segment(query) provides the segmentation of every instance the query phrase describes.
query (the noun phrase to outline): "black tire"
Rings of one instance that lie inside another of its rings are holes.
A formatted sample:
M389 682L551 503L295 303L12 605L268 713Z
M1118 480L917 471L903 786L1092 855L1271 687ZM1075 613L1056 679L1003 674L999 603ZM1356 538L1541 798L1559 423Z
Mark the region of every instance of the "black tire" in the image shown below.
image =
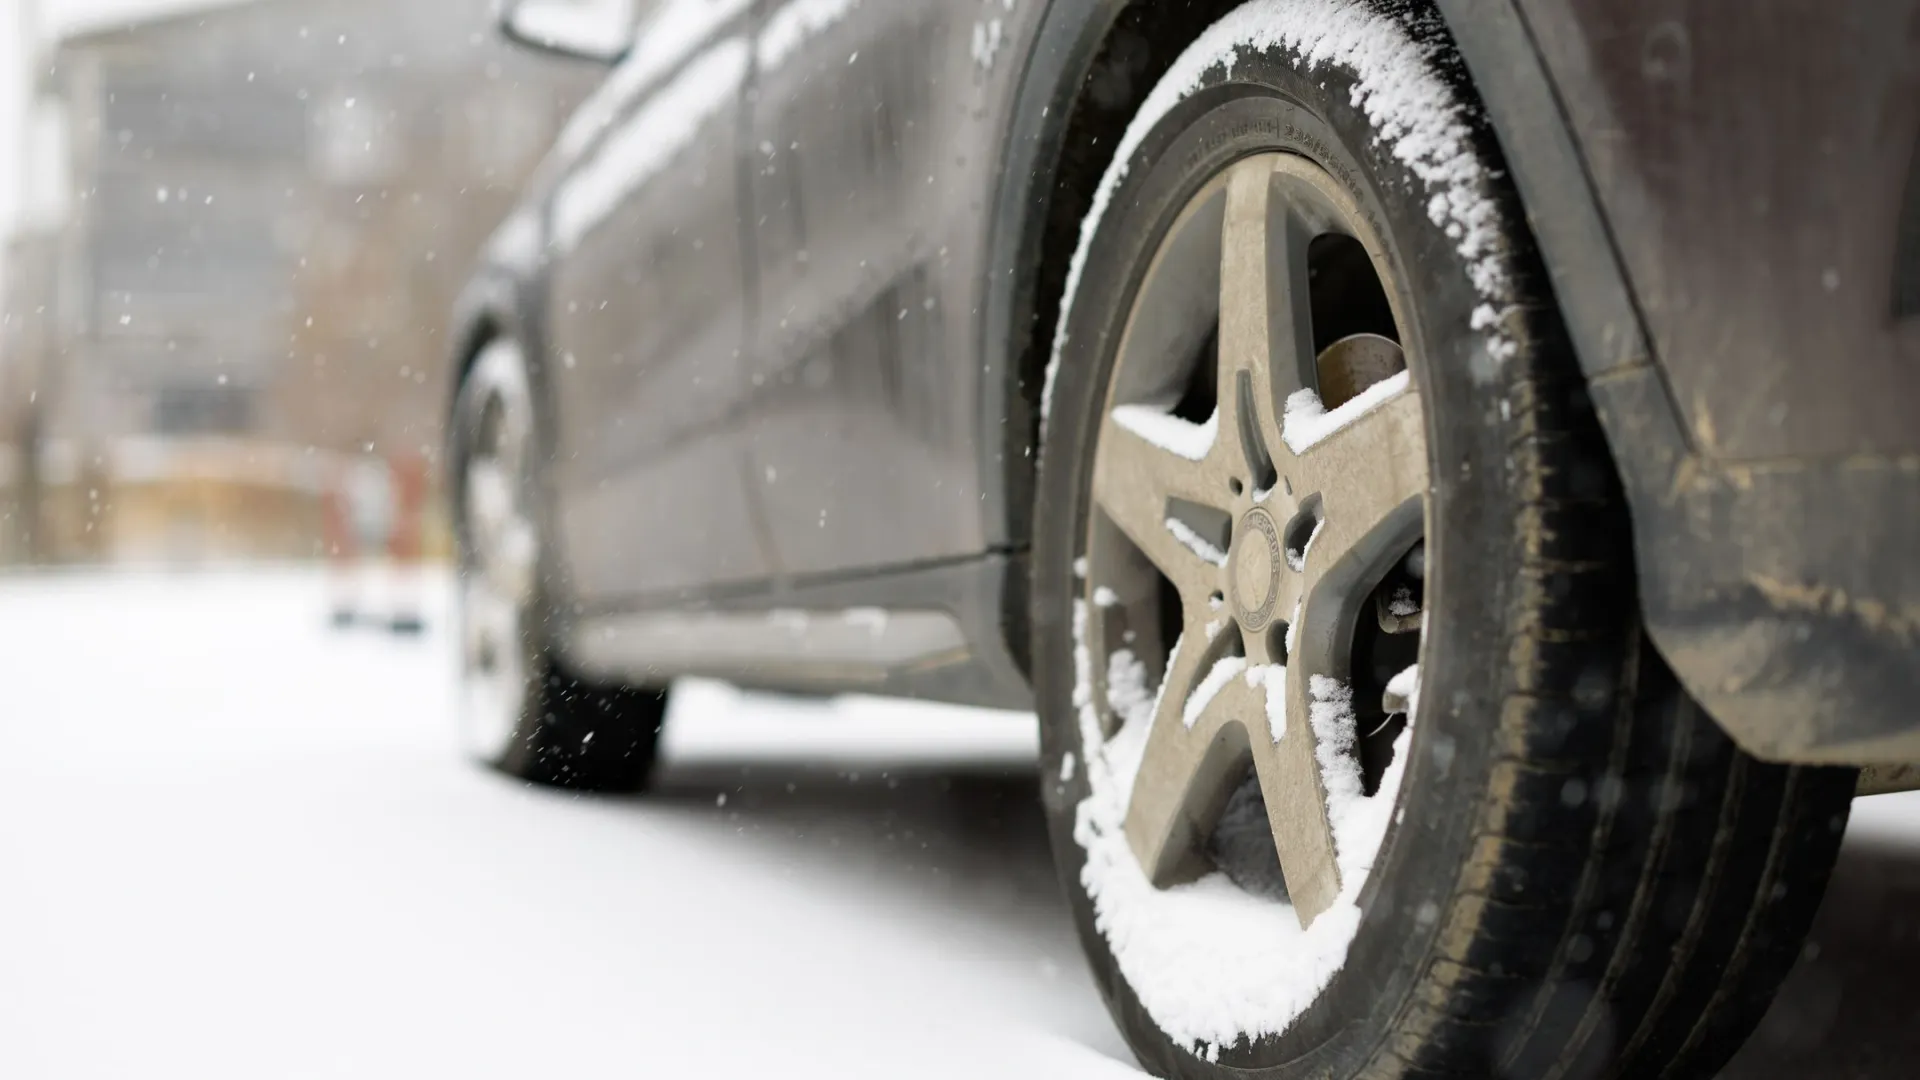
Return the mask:
M538 784L576 790L630 793L644 788L650 778L666 709L666 691L596 682L570 672L550 635L560 623L556 598L566 594L559 586L540 466L545 444L536 431L540 418L518 346L502 339L489 344L467 371L454 409L449 472L456 550L464 600L468 594L463 584L481 572L467 507L468 472L490 410L500 405L489 400L501 363L518 367L520 402L529 428L516 482L537 539L538 562L529 594L518 604L516 648L523 677L509 694L518 701L510 733L469 748L482 762L507 774ZM462 683L475 677L468 644L470 612L462 608ZM463 709L474 707L463 692Z
M1473 112L1463 111L1508 272L1500 328L1513 353L1490 365L1468 261L1427 209L1433 190L1392 154L1352 96L1355 73L1336 63L1310 67L1278 48L1212 67L1138 145L1095 233L1084 240L1084 274L1068 302L1044 434L1035 511L1032 618L1047 811L1059 869L1099 986L1132 1048L1150 1071L1168 1077L1710 1078L1753 1029L1795 957L1818 904L1842 835L1856 775L1852 770L1769 766L1741 753L1680 689L1641 635L1626 507L1582 378L1493 140ZM1311 157L1347 187L1394 249L1423 400L1434 489L1428 509L1429 620L1420 655L1423 687L1398 817L1361 896L1361 928L1333 981L1284 1032L1204 1050L1169 1039L1122 975L1082 879L1087 853L1075 839L1076 810L1089 791L1075 703L1075 563L1085 549L1093 447L1119 329L1168 220L1208 178L1243 156L1277 150ZM1436 18L1388 14L1463 102L1472 92Z
M548 654L537 686L529 688L528 705L508 753L490 763L502 772L537 784L573 790L604 792L636 792L646 788L656 756L658 740L665 713L666 692L598 684L571 676Z

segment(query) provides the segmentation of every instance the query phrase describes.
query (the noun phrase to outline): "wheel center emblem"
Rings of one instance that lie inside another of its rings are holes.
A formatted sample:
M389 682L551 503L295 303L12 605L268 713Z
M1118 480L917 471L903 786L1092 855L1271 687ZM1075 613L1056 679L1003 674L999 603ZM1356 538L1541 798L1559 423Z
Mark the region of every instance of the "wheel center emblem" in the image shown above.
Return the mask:
M1252 633L1264 630L1272 619L1279 592L1279 573L1284 564L1278 527L1265 509L1255 507L1243 516L1233 541L1229 568L1233 603L1244 629Z

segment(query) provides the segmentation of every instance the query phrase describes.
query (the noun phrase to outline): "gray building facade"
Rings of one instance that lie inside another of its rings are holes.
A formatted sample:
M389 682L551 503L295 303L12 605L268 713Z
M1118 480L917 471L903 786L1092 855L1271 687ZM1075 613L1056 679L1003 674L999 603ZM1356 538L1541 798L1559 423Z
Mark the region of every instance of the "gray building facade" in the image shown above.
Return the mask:
M41 243L40 282L8 289L8 319L44 356L12 367L35 374L10 380L9 424L20 430L23 413L70 458L110 460L113 446L130 439L213 439L335 452L438 452L445 363L444 319L475 255L566 116L599 75L592 67L514 51L493 34L491 0L260 0L71 38L54 48L39 87L64 113L67 197L64 221Z

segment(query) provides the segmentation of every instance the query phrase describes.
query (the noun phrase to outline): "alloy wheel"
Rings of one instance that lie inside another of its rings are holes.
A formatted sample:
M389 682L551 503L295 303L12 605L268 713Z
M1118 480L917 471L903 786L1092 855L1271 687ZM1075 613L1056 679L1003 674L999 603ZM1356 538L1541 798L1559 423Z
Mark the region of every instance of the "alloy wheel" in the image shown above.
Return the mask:
M470 752L486 760L497 759L506 751L521 717L528 673L525 619L534 598L539 544L529 503L528 456L532 440L533 416L524 363L517 347L496 342L478 357L464 389L461 413L465 443L460 498L460 563L463 599L462 672L465 698L465 734Z
M1136 659L1159 689L1124 824L1129 843L1150 879L1161 886L1191 879L1224 861L1216 833L1237 791L1258 795L1289 899L1303 927L1334 903L1343 886L1323 776L1338 756L1354 758L1344 775L1362 776L1357 746L1328 736L1323 716L1349 707L1354 656L1363 638L1418 632L1423 511L1429 479L1421 403L1394 328L1398 315L1379 238L1350 197L1316 164L1294 154L1264 154L1240 161L1197 191L1176 219L1145 272L1121 341L1095 448L1084 586L1091 656ZM1119 664L1094 670L1096 700L1120 700ZM1372 317L1326 317L1321 312L1373 311Z

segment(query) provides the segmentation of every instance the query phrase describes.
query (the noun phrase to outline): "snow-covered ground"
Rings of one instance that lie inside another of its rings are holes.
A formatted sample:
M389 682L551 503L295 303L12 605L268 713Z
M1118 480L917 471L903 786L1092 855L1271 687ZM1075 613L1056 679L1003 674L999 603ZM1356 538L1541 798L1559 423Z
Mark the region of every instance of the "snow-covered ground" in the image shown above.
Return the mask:
M582 798L531 789L469 766L455 755L445 637L406 642L368 631L330 632L320 579L291 573L240 576L43 578L0 584L0 1077L171 1077L702 1076L779 1063L785 1077L1109 1077L1133 1073L1080 962L1050 871L1030 781L1032 722L931 711L894 717L870 705L828 711L701 687L675 715L661 791L642 800Z
M194 576L126 575L0 579L0 1078L690 1076L749 1071L786 1077L1114 1077L1137 1075L1084 970L1051 870L1031 779L1034 733L1027 719L856 702L816 707L696 684L676 702L659 790L641 799L580 798L528 788L468 766L455 755L444 611L421 641L326 628L327 592L318 576L295 571ZM1920 803L1898 796L1867 802L1824 916L1817 949L1735 1076L1907 1076L1891 1063L1918 1050L1909 1020L1920 1005Z

